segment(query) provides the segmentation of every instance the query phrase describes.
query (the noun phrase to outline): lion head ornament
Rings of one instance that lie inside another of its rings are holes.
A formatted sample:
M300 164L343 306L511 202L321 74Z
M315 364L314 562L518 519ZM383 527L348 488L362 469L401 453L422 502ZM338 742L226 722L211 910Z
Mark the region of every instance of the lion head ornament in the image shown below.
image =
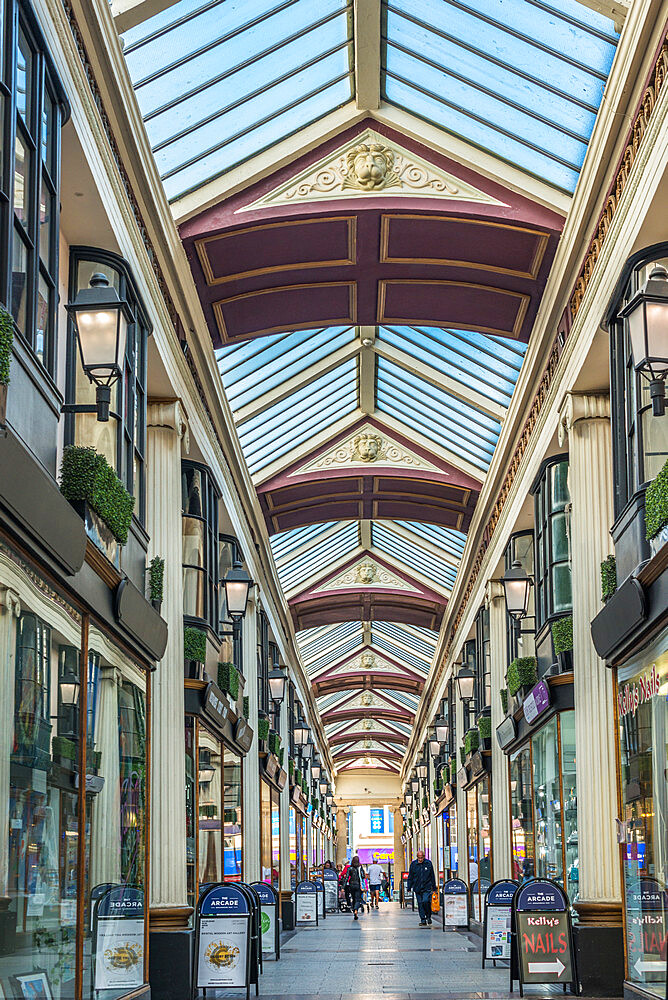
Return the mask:
M394 171L394 153L384 145L377 143L363 143L356 146L346 154L345 161L343 188L351 188L362 191L370 192L382 190L400 183L399 175Z
M382 436L368 432L364 432L355 436L352 442L352 459L366 463L371 463L376 461L382 455L383 441Z

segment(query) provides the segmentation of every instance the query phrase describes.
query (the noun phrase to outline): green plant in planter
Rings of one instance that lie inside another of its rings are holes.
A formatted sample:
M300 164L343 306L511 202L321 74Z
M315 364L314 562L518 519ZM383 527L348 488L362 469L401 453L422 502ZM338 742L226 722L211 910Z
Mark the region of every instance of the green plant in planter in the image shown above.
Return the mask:
M302 777L301 784L302 791L304 795L308 795L308 783L306 779L307 778Z
M0 306L0 386L7 386L10 381L10 366L12 351L14 331L12 315Z
M500 689L500 696L501 700L502 708L504 715L507 715L509 710L509 698L508 689L505 687Z
M513 660L509 666L506 675L507 689L510 696L514 697L522 687L531 687L536 684L538 680L537 669L537 662L535 657L524 657Z
M302 776L301 772L299 768L295 767L294 774L294 780L295 784L301 786L302 782Z
M106 458L91 447L81 447L72 445L64 449L60 473L60 488L62 493L71 504L86 502L98 515L121 545L127 543L128 531L131 523L135 500L127 491L114 471L107 462Z
M428 808L428 797L427 795L423 795L422 800L422 808L424 809Z
M295 770L295 763L293 759L289 757L288 764L288 771L291 778L294 774Z
M276 731L270 730L268 737L268 745L269 751L277 756L280 749L281 743L281 737Z
M572 615L559 619L553 623L551 629L555 655L573 650L573 620Z
M450 763L450 770L449 774L450 778L450 783L455 785L456 781L457 769L456 759L453 759Z
M464 747L466 755L469 755L477 750L480 744L480 734L478 728L471 728L466 732L464 739Z
M149 596L151 601L162 602L163 598L165 559L156 555L149 563Z
M264 718L258 718L258 727L257 731L259 740L266 741L268 737L269 733L269 720Z
M668 460L656 477L647 488L645 495L645 511L646 537L649 542L657 536L668 523Z
M92 750L88 750L87 755L87 765L90 770L97 771L100 767L102 755L101 751Z
M75 741L66 737L54 737L52 741L52 754L68 760L75 761L77 757L77 745Z
M464 746L463 746L459 748L460 763L463 765L466 763L466 751Z
M193 660L200 663L205 663L206 657L206 633L202 630L192 626L184 626L184 656L186 660Z
M491 739L491 717L487 715L483 715L478 720L478 730L480 739Z
M248 721L250 713L249 702L249 696L244 696L242 703L242 710L243 718Z
M235 666L232 662L218 662L218 686L225 692L229 694L233 701L238 700L240 683L239 674Z
M283 767L284 758L284 754L285 748L279 746L278 752L277 754L279 761L280 766Z
M438 794L441 792L443 787L442 778L438 777L433 782L434 793Z
M603 601L606 601L613 596L617 589L616 559L614 555L610 555L601 562L601 596Z

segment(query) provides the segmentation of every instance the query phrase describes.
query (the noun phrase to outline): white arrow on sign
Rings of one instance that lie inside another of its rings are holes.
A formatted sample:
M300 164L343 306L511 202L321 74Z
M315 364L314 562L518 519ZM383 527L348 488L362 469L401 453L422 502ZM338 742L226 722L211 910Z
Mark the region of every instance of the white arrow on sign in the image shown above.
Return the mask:
M661 973L665 972L665 963L662 961L647 961L639 958L636 962L634 966L638 973L649 972L656 972Z
M528 962L528 968L529 974L536 974L543 973L556 974L559 978L565 969L564 965L558 957L554 962Z

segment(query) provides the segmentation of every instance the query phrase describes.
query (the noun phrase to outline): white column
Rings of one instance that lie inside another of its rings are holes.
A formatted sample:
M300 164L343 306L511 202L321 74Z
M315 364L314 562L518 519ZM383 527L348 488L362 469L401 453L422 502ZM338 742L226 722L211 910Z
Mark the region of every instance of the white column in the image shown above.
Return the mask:
M244 804L243 833L244 880L249 883L261 879L260 858L260 802L258 740L257 736L258 718L258 697L256 645L257 641L256 610L255 600L249 597L246 613L242 621L243 671L246 680L245 691L249 699L249 723L255 733L251 747L244 760L243 769L243 798Z
M404 869L404 847L401 841L403 825L403 818L400 812L400 804L388 806L393 810L394 846L394 887L399 888L401 873Z
M181 404L176 400L148 404L147 489L148 529L150 536L150 557L159 556L165 559L164 592L161 613L168 625L168 640L164 657L151 677L152 688L151 839L150 892L151 921L157 925L185 926L191 911L187 904L186 875L183 626L182 566L181 549L181 444L188 448L188 432Z
M290 849L290 791L288 781L279 796L280 828L280 890L287 894L291 894ZM279 726L279 732L285 744L284 760L287 754L288 732L288 701L285 697L280 707Z
M460 786L458 781L457 790L457 835L458 857L458 877L468 883L468 849L466 803L466 793ZM464 720L464 707L457 691L456 698L456 743L455 747L457 774L461 768L461 763L459 750L465 733Z
M0 897L8 897L9 840L10 762L14 731L16 623L21 611L20 599L18 593L8 587L0 587L0 690L2 694L0 701L0 826L2 841L0 860Z
M619 855L614 822L617 811L615 732L612 673L596 654L591 638L590 623L601 608L600 562L611 552L609 529L613 522L610 405L608 395L567 393L560 407L560 438L562 442L568 437L569 455L568 482L572 506L570 530L572 567L574 646L573 650L579 852L579 900L576 906L583 923L608 923L621 898Z
M494 879L511 878L510 816L508 757L500 748L496 736L496 728L503 720L504 716L499 691L505 684L505 676L507 661L506 627L507 623L503 584L498 580L492 580L487 583L486 600L489 610L490 632L491 725L492 769L492 797L491 801L492 817L492 858Z
M339 806L337 809L337 820L336 824L337 834L336 857L336 864L345 865L346 861L347 833L346 812L344 808Z

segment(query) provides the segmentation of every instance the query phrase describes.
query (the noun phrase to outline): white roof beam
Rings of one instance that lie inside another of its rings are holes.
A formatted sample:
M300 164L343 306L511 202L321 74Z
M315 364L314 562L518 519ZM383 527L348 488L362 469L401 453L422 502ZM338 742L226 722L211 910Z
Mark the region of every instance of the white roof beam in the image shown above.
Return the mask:
M406 425L401 421L384 412L376 415L376 419L390 430L407 438L427 452L439 458L465 473L482 485L486 477L486 473L474 464L448 450L441 445L427 439L413 428Z
M367 415L372 415L375 411L376 398L375 385L376 367L375 354L373 348L376 336L376 326L360 326L359 331L360 355L359 353L358 392L359 408Z
M368 111L378 109L380 105L381 39L381 0L354 0L354 40L356 104L359 110Z
M275 462L264 468L253 477L254 486L259 487L262 483L271 479L297 462L351 427L365 415L358 407L352 412L310 438L301 445L284 455Z
M112 15L119 35L138 25L175 4L178 0L111 0L110 6Z
M471 405L502 423L507 412L505 407L495 402L476 390L440 372L393 345L387 344L381 341L376 341L375 353L423 379L448 394Z
M579 0L580 4L613 20L616 30L620 33L631 6L632 0Z

